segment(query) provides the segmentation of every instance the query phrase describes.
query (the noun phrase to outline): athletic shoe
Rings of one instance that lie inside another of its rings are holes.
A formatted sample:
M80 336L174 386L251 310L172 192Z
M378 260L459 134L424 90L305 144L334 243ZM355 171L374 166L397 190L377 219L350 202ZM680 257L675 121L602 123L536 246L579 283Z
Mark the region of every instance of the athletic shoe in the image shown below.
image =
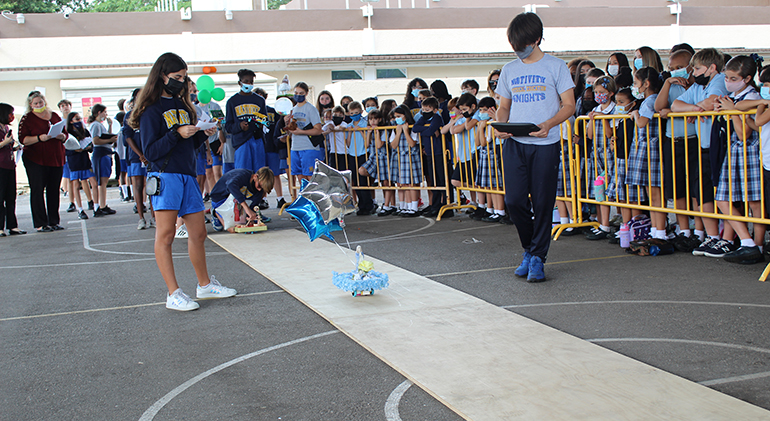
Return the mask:
M225 298L235 296L238 292L234 289L223 286L215 279L214 274L210 278L210 282L208 285L201 287L203 286L198 285L196 289L196 294L198 299L221 298Z
M188 233L186 229L186 227L183 223L177 230L175 234L175 238L179 238L184 239L188 238Z
M720 258L730 252L739 249L733 243L723 239L722 239L713 244L712 247L707 251L703 254L708 257Z
M276 205L278 209L282 208L286 203L285 199L282 196L281 198L277 200L277 205Z
M102 212L106 215L112 215L116 213L116 211L112 209L107 205L105 205L102 209L101 207Z
M134 204L133 209L133 213L138 214L138 209L137 204Z
M724 260L731 263L746 264L755 264L764 262L764 257L758 246L749 247L743 246L736 250L729 252L724 255Z
M120 199L121 201L125 201L125 197L123 192L121 188L120 193Z
M180 311L189 311L198 309L200 307L198 303L194 301L181 290L182 289L177 289L174 293L167 296L166 308L168 309Z
M204 223L207 224L211 223L211 219L207 216L204 213Z
M590 233L586 235L586 239L591 241L607 239L610 235L609 232L604 231L598 228L593 228Z
M74 203L70 203L70 204L66 211L67 212L69 213L74 212L76 211L76 207Z
M671 241L677 251L689 253L693 252L694 249L700 246L700 241L697 236L692 235L688 237L680 233L680 234L673 238Z
M206 193L203 198L203 201L206 202L210 201L210 194L208 193Z
M523 257L522 262L519 266L514 272L515 276L520 277L526 277L528 274L531 260L532 256L530 253L525 251L522 257Z
M156 223L154 217L150 216L148 222L148 228L154 228L156 227Z
M88 216L85 211L86 210L81 210L78 214L78 218L82 220L86 220L90 218Z
M259 202L258 206L260 210L264 210L269 209L269 202L268 204L267 200L264 199L260 202Z
M89 201L88 204L87 210L89 210L93 211L94 209L94 203L93 201Z
M692 254L696 256L702 256L704 255L706 251L710 250L711 246L713 246L718 240L710 237L706 237L706 239L697 247L692 251Z
M500 221L503 217L504 216L495 213L487 216L481 219L481 221L485 222L496 223L500 223Z
M147 224L145 219L143 218L138 221L137 228L139 230L143 230L147 228Z
M267 223L271 222L272 219L270 218L271 217L265 216L260 212L258 212L259 216L261 221L266 224Z
M212 219L212 225L213 229L217 232L220 232L224 230L224 228L222 224L219 220L218 218L214 217Z
M102 209L98 209L98 208L93 212L93 216L96 217L102 217L106 215L103 211Z
M534 283L542 282L546 280L544 272L544 263L540 257L536 256L531 256L527 277L527 282Z

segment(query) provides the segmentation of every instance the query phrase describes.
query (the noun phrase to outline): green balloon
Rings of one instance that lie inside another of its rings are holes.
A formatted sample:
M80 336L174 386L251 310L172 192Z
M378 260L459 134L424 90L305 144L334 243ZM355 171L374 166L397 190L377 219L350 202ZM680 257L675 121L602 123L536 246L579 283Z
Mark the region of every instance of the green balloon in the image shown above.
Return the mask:
M214 89L215 85L215 83L211 77L207 75L203 75L198 78L197 83L197 88L201 91L205 90L210 92Z
M211 92L208 90L199 90L198 95L198 101L202 104L206 104L210 102L212 98Z
M226 94L224 89L222 88L215 88L212 92L212 98L216 101L222 101L225 97Z

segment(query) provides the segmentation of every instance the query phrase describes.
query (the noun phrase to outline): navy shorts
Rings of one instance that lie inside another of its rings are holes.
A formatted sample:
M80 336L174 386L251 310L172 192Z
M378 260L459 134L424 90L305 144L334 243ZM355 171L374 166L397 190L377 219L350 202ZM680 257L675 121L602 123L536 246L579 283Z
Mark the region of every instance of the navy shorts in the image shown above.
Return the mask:
M267 166L271 169L276 176L284 173L285 172L281 166L281 160L278 152L266 152L266 158Z
M97 177L97 182L101 183L100 178L109 178L112 173L112 155L105 155L100 158L97 158L99 162L92 162L97 165L93 169Z
M87 180L93 177L95 177L94 173L89 169L86 170L72 171L71 170L69 175L71 180Z
M127 171L127 175L130 177L142 177L146 176L147 172L145 167L143 167L141 163L130 163Z
M170 173L161 173L151 172L147 176L159 176L161 180L159 194L151 197L152 206L155 211L164 210L174 210L178 212L178 216L182 217L186 215L204 211L204 205L198 183L196 178L186 174Z

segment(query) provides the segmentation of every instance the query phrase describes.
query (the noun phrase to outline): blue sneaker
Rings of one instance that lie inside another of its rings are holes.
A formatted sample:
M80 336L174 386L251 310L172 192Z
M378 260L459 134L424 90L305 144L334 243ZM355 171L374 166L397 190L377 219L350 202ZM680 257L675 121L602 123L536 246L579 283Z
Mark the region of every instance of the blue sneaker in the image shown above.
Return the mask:
M527 277L529 273L530 263L532 256L530 253L525 251L523 254L523 261L515 271L514 274L518 277Z
M543 260L537 256L532 256L529 263L528 273L527 278L527 282L534 283L541 282L545 281L544 266Z
M212 225L215 231L220 232L224 230L224 228L220 221L219 222L219 218L215 216L213 216L212 219Z
M260 218L262 222L266 224L267 223L271 222L272 219L270 217L266 216L265 216L260 212L259 211Z

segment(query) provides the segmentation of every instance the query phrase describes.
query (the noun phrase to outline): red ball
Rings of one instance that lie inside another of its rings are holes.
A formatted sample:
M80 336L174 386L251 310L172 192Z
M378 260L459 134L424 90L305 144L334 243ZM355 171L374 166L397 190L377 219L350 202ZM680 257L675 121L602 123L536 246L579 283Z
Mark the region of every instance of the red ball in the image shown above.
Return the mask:
M217 68L212 66L211 68L210 66L210 73L215 73L217 72Z
M202 70L204 74L208 74L211 73L211 68L207 66L205 68L204 66Z

